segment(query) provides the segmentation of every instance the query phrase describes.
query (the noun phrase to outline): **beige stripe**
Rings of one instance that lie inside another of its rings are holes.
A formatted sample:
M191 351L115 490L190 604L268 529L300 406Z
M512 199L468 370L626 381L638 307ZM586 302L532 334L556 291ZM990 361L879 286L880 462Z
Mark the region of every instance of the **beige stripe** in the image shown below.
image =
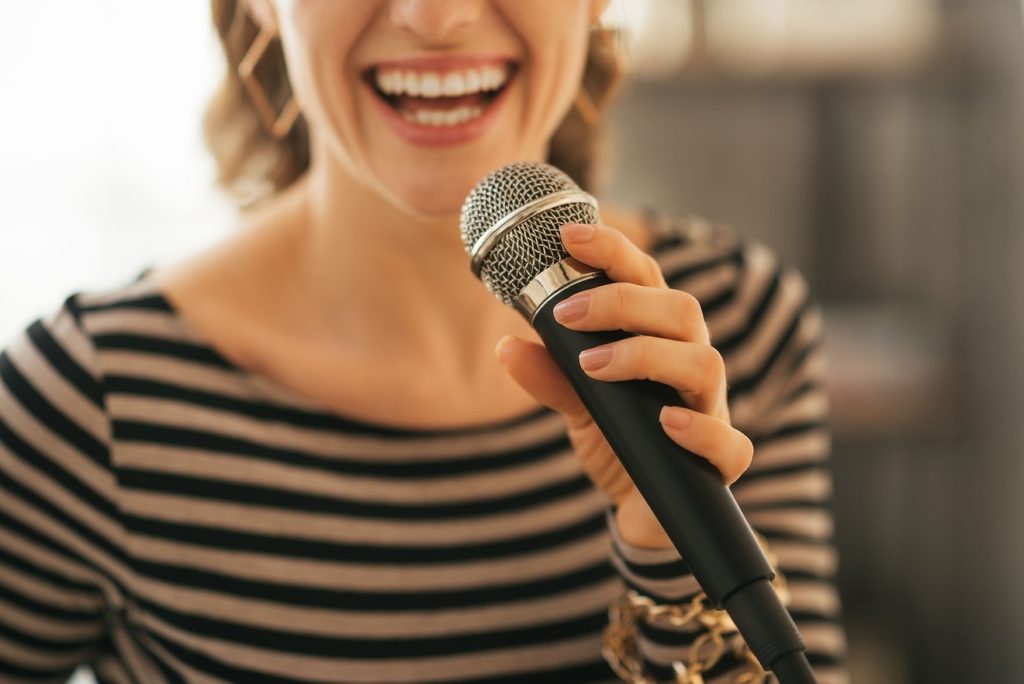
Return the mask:
M762 470L806 463L822 462L827 458L830 451L830 437L826 428L819 428L787 437L778 438L756 446L755 454L749 472L757 472Z
M298 539L308 539L331 542L421 546L427 548L475 542L497 542L556 530L588 520L606 507L605 496L595 489L589 489L572 497L514 512L458 519L420 520L407 518L396 520L294 511L286 509L201 499L184 496L126 490L122 500L124 510L150 519L203 525L222 530L266 534Z
M55 669L61 667L72 667L79 662L86 662L91 653L95 650L93 646L89 646L70 651L62 649L59 655L43 651L10 641L4 637L0 635L0 663L10 663L30 669Z
M708 315L706 320L713 344L718 340L729 337L735 332L746 327L751 312L764 292L776 268L776 262L772 253L760 244L754 243L746 248L744 256L745 260L743 277L737 285L736 295L728 307Z
M791 597L791 609L802 612L814 612L832 618L838 618L840 613L840 599L834 586L830 583L824 581L806 580L801 579L788 581Z
M115 478L111 472L99 466L77 448L63 439L25 410L22 406L9 392L5 384L0 383L0 416L16 434L31 446L87 487L111 502L116 498L117 488Z
M525 582L579 569L609 558L608 537L604 534L596 534L591 537L569 545L501 559L448 564L409 566L393 564L358 564L298 559L206 548L131 534L128 546L133 555L146 560L217 572L240 578L318 588L360 591L407 591L411 586L421 591L484 588L503 583Z
M105 680L111 681L115 684L133 684L130 676L116 656L111 655L100 658L92 664L93 669Z
M102 575L91 568L66 559L5 528L0 527L0 548L10 550L20 557L70 580L92 584L97 584Z
M75 319L71 312L65 307L61 307L44 319L44 325L58 342L62 348L75 362L95 379L101 376L95 348L91 340L83 329Z
M102 360L106 374L132 377L142 380L165 383L194 390L210 392L231 398L252 401L259 398L259 393L239 376L237 371L217 368L209 365L140 351L117 349L119 350L102 350Z
M731 403L733 421L735 425L753 433L762 433L766 431L762 423L765 416L770 416L782 399L792 390L812 378L823 379L823 367L816 367L808 362L809 358L822 356L820 349L812 352L795 370L790 368L795 358L820 335L821 318L816 309L802 316L796 336L782 351L779 357L753 391L741 396Z
M14 344L6 350L15 367L44 398L58 411L98 441L108 442L110 437L109 419L103 411L84 396L60 374L26 337L23 344Z
M134 680L148 684L161 684L167 681L149 655L141 646L135 636L137 629L129 632L125 624L120 623L112 629L110 636L127 669L131 672Z
M123 583L131 580L127 568L115 559L32 507L22 503L20 499L14 499L8 506L7 512L22 523L68 548L96 566L104 573L113 576ZM33 471L27 475L26 481L44 485L43 489L59 497L54 500L62 502L59 506L74 516L89 509L65 492L51 483L43 483L42 478ZM103 575L98 575L99 588L103 591L109 602L119 597L120 593ZM0 444L0 463L12 461ZM14 471L24 475L25 466L15 463ZM111 526L108 520L103 526L107 532L111 532ZM31 490L36 488L28 485Z
M138 641L142 645L160 661L184 677L185 681L191 684L227 684L229 680L224 680L196 670L165 649L158 641L142 630L136 632Z
M701 590L697 580L690 574L672 578L654 579L642 577L631 571L619 557L613 556L612 560L613 564L624 579L638 588L641 593L656 595L668 600L679 601L689 598Z
M79 293L78 303L84 307L103 306L117 303L146 296L154 292L153 283L148 279L145 279L122 284L115 287L99 290ZM87 317L94 315L94 311L86 314Z
M131 444L120 446L115 454L116 466L135 468L156 472L184 475L215 481L222 481L271 487L282 490L336 497L365 502L411 505L470 502L532 491L538 487L568 480L582 475L582 467L569 449L515 468L441 478L382 478L330 473L319 469L200 450L156 445Z
M300 671L305 679L359 683L385 680L391 682L427 682L432 678L481 677L498 674L511 675L534 670L569 666L593 660L600 652L600 639L598 635L534 646L462 655L372 661L304 656L266 650L193 635L173 627L151 615L141 615L141 623L150 630L231 666L258 670L273 675L289 677Z
M13 591L17 595L30 597L38 602L70 610L78 610L94 612L98 616L102 608L102 602L98 596L54 585L37 577L24 574L20 570L6 565L0 556L0 584Z
M792 323L797 307L802 301L806 293L806 283L792 272L788 271L782 275L778 288L758 325L744 341L741 347L733 350L726 360L727 375L731 378L745 378L757 372L764 364L770 353L779 342L788 327Z
M814 392L805 394L786 405L776 407L770 414L766 414L761 424L764 433L771 433L787 425L794 425L807 422L822 422L828 418L828 401L824 392Z
M180 320L175 314L163 311L142 309L112 309L103 311L93 311L88 313L88 328L92 335L127 334L150 336L177 342L197 342L188 329L184 328Z
M61 485L23 461L17 459L0 444L0 456L6 456L0 465L11 477L90 529L113 544L118 544L121 538L121 529L118 524L96 509L84 503Z
M30 612L0 598L0 616L3 616L2 622L17 627L18 630L47 641L61 641L95 639L101 635L104 629L100 618L88 623L78 622L63 622L59 620Z
M689 268L710 262L721 258L733 252L737 243L733 238L712 244L704 243L689 243L679 247L662 251L655 257L664 272L671 272Z
M845 652L845 641L841 630L835 625L816 623L797 625L808 650L839 656ZM652 641L644 635L638 633L638 641L641 651L649 662L666 667L671 667L672 663L678 661L685 661L689 651L689 646L673 646L663 645ZM722 682L729 682L742 669L738 667L722 678Z
M710 270L687 278L679 283L675 287L692 295L700 301L706 301L732 287L736 282L739 275L737 266L733 263L725 263Z
M557 414L550 414L516 427L464 435L440 435L425 437L379 437L300 427L285 422L254 418L201 406L169 400L123 395L111 393L108 397L109 410L115 418L159 423L170 426L203 430L216 434L258 442L267 446L298 450L325 456L351 455L370 461L384 460L401 462L439 460L445 461L464 456L510 452L565 436L565 421Z
M828 540L834 531L831 512L824 510L797 509L796 508L758 511L752 512L746 516L751 525L757 528L767 528L777 532L796 534L820 540Z
M812 573L825 577L830 577L835 573L838 562L837 552L831 547L818 544L809 544L798 542L773 540L770 544L771 551L777 556L780 568L785 572L791 569Z
M597 584L535 599L470 607L399 611L350 611L289 605L284 603L239 597L214 591L190 588L140 577L137 587L138 595L170 609L240 625L325 637L372 638L426 638L534 626L548 621L573 619L603 610L624 590L621 580L613 576Z
M741 479L732 486L732 491L741 508L745 506L799 498L815 501L824 501L831 492L831 481L828 471L821 469L815 469L790 475L781 476L768 480L753 480L746 483Z

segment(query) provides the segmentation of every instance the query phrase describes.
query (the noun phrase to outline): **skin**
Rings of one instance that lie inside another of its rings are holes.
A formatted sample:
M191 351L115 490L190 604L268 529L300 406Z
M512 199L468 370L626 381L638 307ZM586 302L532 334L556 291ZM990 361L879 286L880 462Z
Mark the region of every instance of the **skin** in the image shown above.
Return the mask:
M605 0L268 0L245 0L252 17L281 36L293 90L311 130L311 166L304 178L242 217L240 229L225 242L182 263L158 270L153 277L187 322L231 361L322 407L365 420L409 427L446 427L482 424L521 415L543 403L565 415L575 452L594 484L616 504L619 528L626 542L649 549L672 545L531 327L514 311L498 303L472 275L457 231L459 207L470 188L490 170L516 159L545 159L548 141L576 97L583 68L589 28L598 19ZM645 246L648 238L641 221L631 214L603 209L608 225L595 226L589 237L563 232L569 254L608 273L615 283L590 291L585 314L563 324L578 330L626 329L639 335L613 345L610 362L587 373L604 381L651 377L676 387L690 408L666 409L661 422L671 439L712 462L730 484L748 467L753 450L748 439L729 425L722 358L711 346L699 305L690 295L668 288ZM401 140L386 124L359 79L363 69L385 60L435 54L483 53L511 56L520 66L497 120L481 138L448 147L424 147Z

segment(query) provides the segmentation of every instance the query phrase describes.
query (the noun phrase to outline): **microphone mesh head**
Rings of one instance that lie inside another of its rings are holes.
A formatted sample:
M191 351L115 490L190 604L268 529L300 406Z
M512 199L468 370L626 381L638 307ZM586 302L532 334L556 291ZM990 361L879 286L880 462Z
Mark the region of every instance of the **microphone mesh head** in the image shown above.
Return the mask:
M554 207L511 225L481 262L480 278L494 295L508 305L512 305L525 287L541 272L569 256L562 243L559 228L566 223L595 223L599 221L597 210L587 202L580 201ZM478 183L466 198L461 210L461 229L464 246L473 258L473 246L485 232L506 217L530 203L555 193L566 191L582 192L574 181L556 167L538 162L514 162L494 171Z

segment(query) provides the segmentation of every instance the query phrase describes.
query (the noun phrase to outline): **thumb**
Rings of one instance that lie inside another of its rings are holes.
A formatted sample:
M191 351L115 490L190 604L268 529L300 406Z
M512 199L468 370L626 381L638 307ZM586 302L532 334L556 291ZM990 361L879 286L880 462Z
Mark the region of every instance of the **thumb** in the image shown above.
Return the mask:
M591 417L566 377L545 348L541 345L508 335L499 340L494 352L513 379L540 403L561 413L566 419L570 429L580 428L591 422Z

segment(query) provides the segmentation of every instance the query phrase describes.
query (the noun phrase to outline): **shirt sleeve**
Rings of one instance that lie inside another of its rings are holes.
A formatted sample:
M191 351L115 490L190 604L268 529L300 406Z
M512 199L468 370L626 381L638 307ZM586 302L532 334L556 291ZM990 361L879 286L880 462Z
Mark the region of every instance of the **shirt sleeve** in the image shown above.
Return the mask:
M0 354L0 682L66 681L77 665L90 662L98 653L105 633L104 608L113 590L109 564L111 537L116 535L113 495L115 484L109 465L110 430L94 348L79 323L74 296L52 316L38 320L13 339Z
M725 358L732 423L752 439L756 450L751 467L731 488L752 527L763 537L788 583L791 595L790 611L807 646L807 656L820 682L848 682L844 667L845 639L840 623L840 604L834 582L837 558L832 541L831 482L828 459L830 449L822 351L822 320L819 310L809 301L805 283L797 272L782 268L768 250L759 244L736 243L735 249L717 249L709 262L698 267L688 261L679 278L665 272L670 286L693 292L702 303L714 345ZM626 543L617 529L614 515L609 511L613 562L628 588L659 603L684 604L701 591L687 564L674 549L646 550ZM649 675L660 681L675 681L672 662L683 661L702 630L692 627L672 629L641 623L637 639ZM741 671L742 661L729 652L704 676L707 681L731 681L730 675Z

